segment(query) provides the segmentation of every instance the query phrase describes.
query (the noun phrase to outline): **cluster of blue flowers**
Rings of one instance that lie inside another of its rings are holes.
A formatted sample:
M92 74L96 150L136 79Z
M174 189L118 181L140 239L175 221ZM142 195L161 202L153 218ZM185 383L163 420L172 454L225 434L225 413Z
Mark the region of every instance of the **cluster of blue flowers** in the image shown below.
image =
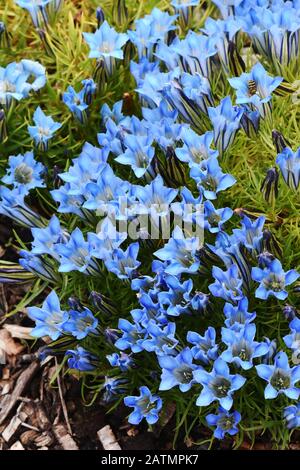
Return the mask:
M173 14L154 9L149 15L135 21L133 29L120 34L104 19L102 10L97 11L98 27L94 33L84 33L84 38L90 48L89 57L96 60L96 71L102 67L109 78L118 67L128 43L135 47L136 55L129 65L141 106L141 117L123 113L123 101L101 107L101 127L97 136L99 147L86 143L67 171L59 173L60 185L49 192L58 205L57 212L47 223L24 201L32 189L46 187L45 167L34 158L33 152L10 157L0 192L0 212L32 230L31 250L20 250L20 264L24 269L49 282L53 288L41 307L29 307L28 316L37 323L31 334L36 337L48 336L54 341L65 335L75 347L65 351L70 369L95 373L102 360L89 345L104 335L113 352L106 355L106 365L119 372L106 376L103 386L105 398L110 400L127 390L126 374L134 372L139 355L152 354L160 379L155 386L162 393L155 395L145 384L140 387L138 396L125 396L124 403L133 409L128 419L131 424L139 424L143 418L151 425L157 422L167 391L177 387L183 394L192 390L197 396L196 405L216 412L206 414L207 425L215 428L214 436L219 439L236 434L242 417L239 411L232 409L237 395L251 377L266 382L264 397L273 400L280 394L297 401L300 394L300 367L295 359L300 347L300 322L293 307L286 304L284 310L291 331L279 346L274 338L259 337L255 322L256 314L249 306L254 301L286 301L290 287L300 276L294 269L284 270L263 216L252 219L242 213L239 227L229 232L225 224L233 223L234 211L229 207L219 207L219 195L237 183L236 178L222 169L224 158L229 153L238 132L244 132L253 139L259 131L261 122L269 119L272 112L272 94L282 86L283 77L270 74L259 61L253 61L247 71L239 50L240 35L246 34L251 38L255 51L273 64L278 72L299 55L300 1L264 0L214 1L224 19L208 18L200 32L189 29L198 0L172 0ZM92 310L69 298L69 311L61 307L57 287L65 274L74 271L94 279L110 273L134 292L138 303L127 318L118 318L118 324L104 330L97 312L112 311L109 301L96 292L91 292ZM19 100L45 84L45 74L39 65L24 60L0 70L0 102L8 109L12 99ZM88 125L88 109L101 86L95 78L83 80L79 93L70 86L63 96L63 101L81 125ZM300 148L295 152L286 144L279 146L276 162L287 185L295 192L300 184ZM62 126L37 107L34 116L34 125L27 128L37 148L46 151L52 136ZM139 225L136 214L137 206L140 215L147 216L160 235L165 227L173 224L169 240L162 240L151 253L151 273L142 259L152 246L143 242L152 238L148 226ZM48 17L46 7L52 3L58 8L60 3L48 0L37 2L17 0L19 5L29 10L36 26ZM214 76L221 71L236 101L228 95L219 100L213 90ZM289 429L300 425L299 402L286 407L283 414ZM204 245L194 231L177 226L170 216L170 209L192 227L204 231ZM73 214L73 231L69 231L58 214ZM215 318L209 323L216 311L221 312L222 318L217 328ZM183 38L176 35L179 26L187 32ZM32 73L37 77L29 86L27 79ZM197 328L189 329L189 321L194 318ZM185 205L192 205L193 211L185 213Z

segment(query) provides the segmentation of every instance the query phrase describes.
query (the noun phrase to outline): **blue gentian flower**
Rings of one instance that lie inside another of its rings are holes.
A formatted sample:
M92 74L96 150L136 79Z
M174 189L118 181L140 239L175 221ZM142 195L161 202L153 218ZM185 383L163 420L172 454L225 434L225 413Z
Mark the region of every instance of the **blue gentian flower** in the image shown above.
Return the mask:
M280 351L280 352L276 354L273 365L269 365L261 364L256 366L258 376L268 382L264 393L265 399L274 399L280 394L284 394L291 399L298 399L300 394L300 388L295 387L295 383L300 380L300 366L295 366L290 368L287 356L285 352Z
M208 113L209 117L213 125L214 139L215 144L218 150L220 155L233 143L237 131L241 125L241 120L243 113L243 109L237 106L232 106L231 98L228 96L221 100L219 106L215 107L208 107Z
M171 274L175 276L182 273L195 273L199 270L200 263L196 256L196 252L199 247L199 241L196 237L190 238L185 238L182 229L176 226L170 239L164 247L153 254L161 260L170 262L164 271L168 274Z
M180 81L183 91L187 98L195 103L205 115L208 111L207 108L209 106L213 106L213 101L211 93L211 88L209 82L207 78L203 77L199 74L192 75L184 72L180 77Z
M126 192L129 188L129 184L117 177L115 175L112 169L109 165L103 165L103 166L96 182L90 182L86 184L85 193L84 195L86 200L82 207L92 210L97 210L98 215L106 215L112 207L110 204L113 201L118 201L119 198L126 195Z
M44 151L48 149L49 142L52 138L55 132L60 128L61 128L62 124L54 121L51 116L46 116L40 107L38 106L34 113L33 119L36 126L28 126L28 131L31 137L34 141L36 146L40 149Z
M108 403L117 398L117 396L122 394L125 393L126 389L127 380L125 379L118 378L112 377L105 377L104 384L103 382L102 388L104 392L103 395L103 402L107 404Z
M116 125L118 125L123 121L124 117L123 113L122 112L123 104L123 100L122 100L115 102L112 108L113 109L111 109L106 102L101 108L100 113L103 123L106 124L109 118L110 119L114 121Z
M151 352L155 352L159 356L171 354L171 356L174 352L174 348L177 346L178 342L175 337L175 333L176 327L175 323L170 322L164 327L160 327L154 320L150 320L147 325L147 332L151 336L143 341L143 347L146 351Z
M192 178L196 181L198 188L203 194L206 199L213 200L217 198L218 192L225 190L232 186L236 181L232 175L228 174L224 174L221 169L216 158L212 157L205 161L205 165L202 168L194 166L191 169L190 174Z
M97 334L98 321L91 312L88 308L85 308L81 311L71 310L67 313L69 313L69 317L67 321L62 325L63 331L70 334L79 340L83 339L91 333Z
M254 320L256 316L256 312L248 313L248 305L249 303L247 297L243 297L242 299L238 301L237 305L235 306L230 303L225 303L224 310L224 314L226 318L225 323L226 327L238 331L244 328L244 324L245 326Z
M267 343L260 343L254 340L256 332L256 326L253 324L246 324L244 328L238 331L228 328L222 328L222 341L226 344L227 348L220 356L222 359L229 363L233 363L245 370L247 370L253 367L253 359L265 355L269 349Z
M147 423L151 425L157 422L159 418L159 413L162 407L162 402L161 398L156 395L152 395L152 394L146 385L139 388L140 396L128 396L124 398L124 404L129 407L133 407L134 411L130 414L128 418L128 422L132 424L137 425L144 419L146 419Z
M230 73L229 54L229 41L235 44L237 33L241 27L241 23L238 18L230 17L225 20L215 19L208 17L205 23L205 28L202 29L203 33L210 37L214 39L215 45L217 49L220 61L227 75Z
M56 283L59 282L59 276L57 275L57 271L56 267L52 264L44 257L39 256L32 253L33 252L28 252L24 250L20 250L19 255L20 253L19 263L25 270L33 273L37 276L48 281Z
M110 74L112 73L114 67L115 59L123 59L123 52L122 48L129 38L127 34L123 33L118 33L112 26L111 28L106 20L101 25L99 29L97 29L95 33L83 33L84 38L88 44L90 48L89 57L98 59L102 58L104 60L107 72Z
M268 351L265 355L261 357L261 362L265 364L270 364L270 363L272 360L277 351L277 343L276 339L271 340L267 337L264 337L264 340L268 347Z
M36 161L34 158L33 152L26 152L24 155L10 156L8 160L8 167L6 175L1 180L4 184L12 185L16 188L21 187L27 194L31 189L39 187L45 187L45 183L41 175L45 172L45 166L41 163Z
M68 237L68 233L64 231L61 227L59 219L54 215L53 215L50 220L47 227L43 228L32 228L31 232L33 236L32 247L31 253L40 255L43 254L48 254L56 258L58 257L54 246L62 241L67 241Z
M112 355L107 355L106 357L112 367L119 367L122 372L124 372L128 370L133 364L133 360L131 356L122 352L120 353L122 354L114 353L110 354Z
M204 364L208 364L212 361L216 360L218 356L218 346L216 343L216 330L212 327L208 327L203 336L197 333L192 331L188 331L187 336L187 341L194 345L191 350L193 355L194 359L198 360Z
M45 336L49 336L53 341L57 340L63 333L62 326L67 319L68 319L68 315L66 311L61 310L60 303L59 299L55 291L51 291L51 292L44 301L41 308L35 307L28 307L28 316L37 323L31 332L31 335L38 338Z
M224 300L229 301L237 302L243 298L243 293L242 289L243 281L239 274L238 268L234 263L225 271L221 270L219 267L213 266L212 270L212 274L215 280L216 281L208 286L210 291L214 296L223 298Z
M161 224L163 225L165 219L169 219L170 209L171 204L177 195L178 190L166 187L161 176L157 175L155 179L148 185L144 186L136 186L135 191L135 196L141 204L139 208L139 215L148 214L158 228Z
M176 148L175 152L177 157L183 162L188 163L190 167L201 165L203 161L208 159L211 157L218 157L218 152L210 148L213 138L213 132L208 131L204 134L199 136L198 134L191 129L185 129L181 134L181 138L184 143L183 147L179 148Z
M213 39L197 33L191 30L190 29L186 36L183 40L176 40L171 45L171 50L172 52L180 55L182 59L182 63L184 71L193 74L197 73L209 79L211 71L211 57L215 55L217 51L215 45L215 40Z
M238 424L241 420L241 414L234 410L231 414L229 411L225 410L220 406L217 414L210 414L206 416L206 421L209 426L215 426L216 428L214 432L214 436L218 439L224 439L225 435L228 434L232 436L238 433Z
M93 95L95 94L97 90L97 86L96 84L92 78L87 78L89 79L85 79L82 81L84 96L84 101L89 105L91 104Z
M226 19L230 16L234 14L235 12L236 7L240 5L241 4L243 0L213 0L213 2L219 9L223 18Z
M239 243L243 244L246 248L255 253L260 253L262 248L263 236L263 230L265 222L265 217L263 216L258 217L257 219L253 221L249 218L244 215L241 224L243 229L233 229L234 236Z
M118 278L122 280L127 279L131 279L136 272L141 263L137 259L138 254L139 250L139 243L137 242L135 243L131 243L128 248L124 252L121 248L116 249L112 252L111 257L106 259L105 262L106 268L111 272L115 274Z
M211 201L204 201L204 228L209 230L212 233L216 233L223 229L222 228L223 224L227 221L232 217L233 213L232 209L228 208L229 207L224 208L216 209L215 208Z
M288 294L285 288L297 280L300 275L293 269L286 272L283 269L281 264L279 260L275 259L268 266L263 269L256 267L252 268L251 275L252 279L260 283L259 287L255 290L255 297L266 300L271 294L280 300L284 300L287 298Z
M85 89L83 88L77 93L72 86L68 86L67 91L63 93L63 101L70 110L75 118L82 124L87 121L87 115L86 111L89 105L85 101Z
M246 380L245 378L237 374L230 374L228 365L219 357L214 363L212 371L210 372L200 369L195 370L193 374L195 381L201 384L203 388L196 402L196 406L207 406L214 401L219 401L220 405L226 410L228 410L232 407L233 401L232 394L243 386Z
M166 313L171 316L178 316L182 314L186 313L190 311L190 307L189 303L191 299L190 295L193 288L193 283L191 279L182 282L175 276L167 275L165 279L167 286L168 290L158 293L158 299L161 305L163 305L166 310Z
M300 403L296 403L298 404L287 406L284 410L284 417L286 421L286 425L288 429L292 429L300 427Z
M146 334L147 334L146 330L141 325L136 322L133 324L128 321L129 320L123 319L119 319L118 327L123 333L122 337L118 339L115 343L115 347L122 351L127 349L131 349L133 353L142 352L143 348L142 344L145 339Z
M75 350L67 350L65 354L68 358L68 367L71 369L75 369L84 372L90 372L96 368L96 363L97 357L92 354L80 346L77 346Z
M71 234L69 240L65 243L60 243L56 245L55 250L59 256L60 264L59 269L58 267L59 272L69 272L75 270L84 273L88 274L97 271L97 266L92 259L91 252L91 244L87 241L85 241L84 237L80 229L77 227Z
M298 189L300 181L300 146L294 153L289 147L285 147L282 152L277 155L276 162L279 166L282 175L286 184L294 191Z
M289 323L289 327L291 331L292 332L288 335L284 336L283 340L288 348L294 351L299 351L300 349L300 319L296 317Z
M193 364L193 356L190 348L186 347L180 353L175 356L168 355L162 356L158 356L158 360L159 364L162 369L161 382L158 390L169 390L174 387L178 385L181 392L187 392L195 381L193 375L193 371L198 370L199 366Z
M228 80L230 84L236 91L237 98L236 100L237 104L250 104L258 110L262 118L265 118L270 111L271 93L279 86L283 79L282 77L271 77L266 71L262 65L258 62L253 67L249 73L242 73L240 77L229 78ZM249 88L249 82L251 85Z
M180 18L182 18L184 26L189 24L189 19L192 8L198 5L199 4L199 0L172 0L171 3L175 10L177 12L180 14Z
M46 6L54 0L15 0L15 3L29 12L33 23L36 28L40 28L43 24L44 23L48 24L48 17L47 13Z
M142 177L147 171L149 167L154 156L155 151L152 145L153 141L151 137L146 136L130 135L126 135L124 142L126 149L124 153L118 156L115 160L120 163L127 165L130 165L135 174L138 178Z
M36 227L40 227L45 226L41 219L40 215L36 213L27 206L24 200L27 192L22 185L18 186L18 187L11 190L6 187L3 184L0 188L0 213L12 219L17 221L20 225L31 228Z
M151 14L135 21L135 30L129 30L128 35L131 41L137 48L139 58L146 57L150 59L152 58L154 46L160 40L165 41L169 32L174 30L177 28L173 24L178 15L171 15L156 8L154 8L151 13Z

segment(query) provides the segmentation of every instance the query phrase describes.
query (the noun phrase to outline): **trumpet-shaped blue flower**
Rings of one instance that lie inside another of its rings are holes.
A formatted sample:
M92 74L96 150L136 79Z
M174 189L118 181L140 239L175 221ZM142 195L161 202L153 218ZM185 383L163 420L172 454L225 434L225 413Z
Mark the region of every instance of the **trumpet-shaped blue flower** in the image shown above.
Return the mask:
M198 360L204 364L208 364L212 361L216 360L218 356L218 344L216 344L216 330L212 327L208 327L203 336L195 332L191 331L187 332L187 341L194 345L191 350L193 355L194 359Z
M199 369L193 372L195 381L201 384L203 388L196 402L196 406L207 406L214 401L218 401L225 410L229 410L232 406L233 402L232 394L243 386L246 380L245 378L238 374L230 374L229 368L225 361L220 358L218 358L214 363L212 371L208 372L203 369Z
M8 169L6 174L1 181L6 184L12 185L16 188L21 187L26 194L32 189L38 187L44 187L45 185L42 175L45 171L45 166L41 163L36 161L34 158L33 152L26 152L24 155L10 156L8 162Z
M83 87L79 92L76 92L72 86L68 86L67 91L63 93L63 101L70 110L75 118L81 123L85 123L87 119L87 115L86 111L89 105L85 101L85 91Z
M229 411L225 410L220 406L217 414L210 414L206 416L206 421L209 426L215 426L216 428L214 431L214 437L221 440L228 434L232 436L238 433L238 424L241 420L241 414L237 411L233 411L231 414Z
M224 300L237 302L243 298L243 290L242 292L243 281L240 276L238 268L235 264L232 264L227 271L223 271L218 267L214 266L212 269L212 274L215 280L215 283L209 285L209 290L214 296L223 298Z
M44 301L41 308L35 307L28 307L28 315L31 319L35 321L36 325L31 332L31 335L38 338L45 336L49 336L53 341L57 340L63 333L62 327L64 323L68 318L68 312L61 310L60 303L59 299L55 291L51 291L51 292Z
M240 77L229 78L228 80L230 84L236 91L237 98L236 100L237 104L250 104L258 110L262 118L266 116L270 108L268 104L270 104L272 92L279 86L283 79L282 77L271 77L260 63L256 63L249 73L242 73Z
M32 247L31 253L40 255L44 254L48 254L56 258L57 256L55 249L55 245L60 242L68 240L68 233L64 231L61 227L59 219L54 215L50 219L48 226L44 228L32 228L31 232L33 236Z
M79 340L83 339L91 333L97 334L98 321L91 312L88 308L84 308L82 311L70 310L69 313L69 317L67 321L62 325L63 331L70 334Z
M207 78L210 78L211 68L211 62L210 58L215 55L217 51L215 46L215 42L213 38L210 38L190 30L184 39L174 41L171 46L171 50L182 57L184 71L193 74L198 73Z
M221 358L227 362L235 364L245 370L247 370L253 367L253 359L265 355L269 349L267 343L260 343L254 340L256 332L256 326L253 324L246 324L244 328L238 331L228 328L222 328L222 341L227 345L227 349L221 354Z
M124 398L124 402L126 406L134 408L134 411L130 414L128 418L128 422L132 424L137 425L144 419L146 419L147 423L151 425L157 422L159 418L159 413L162 407L162 402L161 398L156 395L152 395L152 394L146 385L139 388L140 394L139 396L128 396Z
M118 339L115 343L115 347L122 351L130 348L132 352L135 353L141 352L143 349L143 342L147 334L146 329L142 327L139 323L136 322L132 324L128 320L124 319L119 319L118 327L123 333L122 337Z
M237 241L243 245L248 249L253 252L260 253L262 248L263 236L263 230L265 222L265 217L261 216L254 221L247 217L248 216L243 216L242 223L242 229L234 229L233 232L235 237Z
M178 342L175 337L176 325L170 322L164 327L159 326L154 320L150 320L147 326L147 331L150 336L143 341L143 347L146 351L151 352L155 352L159 356L171 354L170 355L174 354L174 348L177 346Z
M289 147L285 147L282 152L277 155L276 162L279 166L282 175L286 184L294 191L298 189L300 181L300 146L294 153Z
M294 351L299 351L300 349L300 319L296 317L289 323L289 327L291 331L291 333L290 334L285 336L283 339L285 343L288 348Z
M15 3L29 12L33 23L35 27L40 28L44 23L48 24L48 16L46 7L54 0L15 0Z
M141 263L137 259L138 254L139 250L139 242L130 244L126 251L119 248L114 250L111 255L111 258L107 258L105 261L106 268L111 272L115 274L118 278L122 280L127 279L131 279L136 272Z
M300 427L300 403L296 403L298 404L287 406L284 410L284 414L283 414L286 421L286 425L288 429L292 429Z
M220 154L222 154L233 142L237 131L241 125L241 120L243 113L243 109L237 106L232 106L231 98L228 96L221 100L220 105L216 107L212 107L208 108L208 114L211 121L213 125L214 139L215 144Z
M171 316L178 316L185 313L189 312L190 308L191 292L193 288L193 283L191 279L189 279L181 283L179 279L175 276L167 275L165 279L169 290L158 293L158 299L161 305L163 305L166 309L166 313Z
M169 263L165 270L166 274L171 274L175 276L182 273L196 273L199 268L200 264L199 260L197 259L196 252L199 247L199 241L197 237L189 238L185 238L182 230L177 225L170 239L166 245L154 253L160 260L169 261Z
M181 392L187 392L191 387L195 380L193 376L193 372L200 367L194 364L193 363L193 356L191 350L187 347L175 356L168 355L162 356L158 356L158 360L159 364L162 369L161 382L158 390L168 390L178 385Z
M75 350L67 350L65 354L68 358L67 362L70 369L74 369L78 370L82 372L88 372L94 370L96 366L97 357L89 352L81 346L77 346Z
M130 369L130 367L134 364L133 360L131 356L122 352L120 353L122 354L114 353L110 354L112 355L107 355L106 357L112 367L119 367L122 372L124 372Z
M108 403L117 398L118 395L125 393L127 380L125 379L110 377L105 377L105 379L102 387L103 389L103 401L104 403Z
M87 78L89 79L84 79L82 82L84 94L84 99L87 104L90 105L92 101L93 95L95 94L97 90L97 86L95 82L92 78Z
M218 157L218 152L210 148L213 138L213 133L210 131L208 131L204 134L199 136L198 134L191 129L185 129L181 134L181 138L185 144L180 148L176 148L175 152L177 157L183 162L188 163L190 167L201 165L203 161L207 160L211 157Z
M86 201L82 207L92 210L97 210L99 215L106 215L112 207L112 202L117 201L121 197L126 195L126 191L129 189L129 184L117 177L115 175L111 167L105 164L100 171L100 173L96 182L87 183L85 190L85 195Z
M35 227L40 227L44 225L41 220L40 216L29 208L24 201L24 198L27 192L21 185L11 190L4 186L0 186L0 213L16 221L23 226L32 228Z
M299 275L295 270L284 271L281 264L279 260L275 259L268 266L263 269L256 267L252 268L251 275L252 279L260 283L259 287L255 290L255 297L266 300L270 295L274 296L280 300L284 300L288 297L288 292L286 291L286 287L294 282L298 279Z
M268 384L265 389L264 395L266 399L275 399L279 394L283 394L292 399L298 399L300 394L300 388L296 387L295 383L297 383L300 379L300 366L295 366L291 368L289 365L288 358L285 352L280 351L280 352L276 354L273 365L260 364L256 366L258 376L268 382Z
M233 213L232 209L228 208L229 207L219 209L215 209L215 208L211 201L204 201L204 228L209 230L212 233L216 233L223 229L222 228L223 224L227 221L232 217Z
M129 38L127 34L123 33L119 33L112 27L110 27L107 21L104 21L99 28L95 33L83 33L84 38L88 44L90 48L89 57L98 59L102 58L105 62L106 68L109 74L112 72L115 59L123 59L123 52L122 48Z
M19 263L25 270L33 273L37 276L48 281L53 282L57 282L59 278L56 271L56 266L54 266L44 257L39 256L32 253L33 252L28 252L24 250L20 250L20 256Z
M51 116L46 116L40 107L37 107L34 113L33 119L36 126L28 126L28 131L31 137L34 141L36 146L40 149L44 151L48 149L49 142L52 138L56 131L63 125L54 121Z
M84 273L89 273L92 268L97 268L94 263L92 259L91 252L91 244L87 241L85 241L84 237L80 229L77 227L71 234L69 240L65 243L60 243L56 245L55 250L59 256L60 264L59 268L59 272L69 272L75 270Z
M114 160L125 165L130 165L135 174L138 178L142 177L147 171L149 167L154 156L155 151L152 145L152 138L146 136L128 135L124 138L124 142L126 149L124 153L120 155Z
M202 168L193 166L190 172L191 177L196 181L198 188L203 194L206 199L213 200L217 198L218 192L225 190L232 186L236 181L232 175L228 174L224 174L221 169L216 158L212 157L207 160Z
M248 313L248 305L249 303L247 297L243 297L241 300L240 299L235 307L230 303L226 303L224 307L224 314L226 319L224 323L225 323L226 327L238 331L244 328L244 326L248 324L254 320L256 316L256 312Z

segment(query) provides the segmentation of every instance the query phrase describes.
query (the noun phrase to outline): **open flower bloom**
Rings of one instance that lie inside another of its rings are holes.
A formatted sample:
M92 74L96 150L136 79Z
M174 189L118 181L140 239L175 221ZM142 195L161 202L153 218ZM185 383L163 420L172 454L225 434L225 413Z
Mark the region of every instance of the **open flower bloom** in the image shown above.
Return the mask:
M126 406L133 407L134 411L129 415L128 420L129 423L136 425L138 424L145 418L148 424L153 424L157 422L159 417L159 412L162 407L162 401L160 397L151 394L150 390L145 386L139 387L140 396L128 396L124 398L124 402Z
M203 388L196 402L197 406L207 406L214 401L219 401L220 405L226 410L228 410L232 407L233 401L232 394L243 386L246 380L245 378L237 374L230 374L228 365L219 357L214 363L212 371L210 372L200 369L195 370L193 374L195 381L201 384Z
M268 110L267 104L271 101L273 91L279 86L283 79L282 77L271 77L266 71L262 65L259 62L253 66L252 70L248 73L244 73L239 77L229 78L228 80L230 84L236 91L237 100L235 101L239 104L251 104L258 110L262 118L266 117Z
M286 272L283 269L281 264L279 260L275 259L268 264L268 266L263 269L256 267L252 268L251 275L252 275L252 279L260 283L259 287L256 289L255 294L256 297L262 299L267 299L271 294L280 300L284 300L287 298L288 294L286 290L286 286L288 286L294 282L299 278L299 274L293 269Z
M289 365L288 358L285 352L280 351L280 352L276 354L273 365L259 364L261 365L256 366L257 374L263 379L268 382L268 384L265 389L264 395L266 399L275 399L279 394L283 394L292 399L298 399L300 394L300 389L295 385L300 379L300 366L295 366L291 368Z
M228 434L232 436L238 433L238 424L241 420L241 414L234 410L231 414L229 411L225 410L220 406L217 414L210 414L206 416L206 421L209 426L215 426L214 435L217 439L223 439Z

